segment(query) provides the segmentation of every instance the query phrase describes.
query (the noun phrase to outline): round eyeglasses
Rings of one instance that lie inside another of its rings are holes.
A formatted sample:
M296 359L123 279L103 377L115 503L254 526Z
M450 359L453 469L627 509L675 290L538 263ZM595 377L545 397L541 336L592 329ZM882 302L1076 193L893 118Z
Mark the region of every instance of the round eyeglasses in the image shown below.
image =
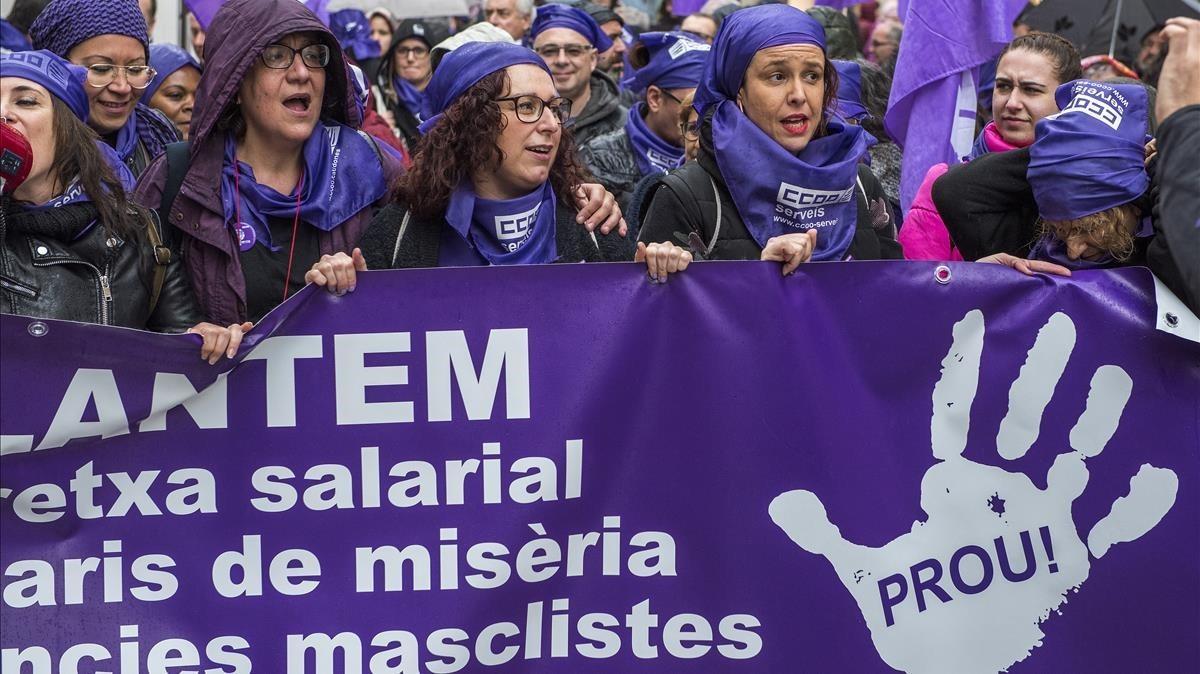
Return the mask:
M285 69L290 68L294 61L296 53L300 54L303 63L309 68L324 68L330 62L331 50L326 44L310 44L298 49L294 49L289 46L281 44L269 44L263 50L260 56L263 62L268 68L277 69Z
M130 87L141 90L147 88L157 72L148 65L120 66L104 63L87 66L87 81L90 86L97 88L103 88L108 86L116 80L118 74L123 74Z
M537 96L530 94L494 99L498 102L512 102L517 119L525 123L536 123L542 118L545 109L549 108L560 124L566 123L570 118L572 101L564 97L557 97L546 101Z

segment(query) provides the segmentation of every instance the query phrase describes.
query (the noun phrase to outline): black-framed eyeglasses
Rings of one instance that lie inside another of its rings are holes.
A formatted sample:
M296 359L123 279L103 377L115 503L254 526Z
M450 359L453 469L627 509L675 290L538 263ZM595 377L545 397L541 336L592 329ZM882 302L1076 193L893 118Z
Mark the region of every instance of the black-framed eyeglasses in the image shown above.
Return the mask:
M123 73L130 87L141 90L147 88L155 76L156 72L153 68L147 65L120 66L106 63L100 63L87 66L87 75L86 79L89 85L96 88L103 88L109 86L117 77L118 73Z
M699 120L694 121L679 125L680 129L685 139L692 141L698 140L700 135L700 127Z
M405 58L422 59L430 54L430 49L424 46L413 46L409 47L397 47L395 54Z
M260 55L263 62L268 68L277 69L285 69L290 68L294 61L296 54L300 54L303 63L310 68L324 68L329 64L331 57L331 50L326 44L310 44L298 49L294 49L287 45L276 43L267 45Z
M570 118L572 101L564 97L557 97L546 101L537 96L529 94L494 99L498 102L512 102L518 120L525 123L536 123L542 118L545 109L549 108L556 119L562 124L566 123Z
M683 104L683 100L672 93L666 89L658 88L662 93L677 104Z
M595 47L587 44L570 44L564 45L548 44L534 49L543 59L553 59L561 52L565 52L568 58L573 59L578 59L590 52Z

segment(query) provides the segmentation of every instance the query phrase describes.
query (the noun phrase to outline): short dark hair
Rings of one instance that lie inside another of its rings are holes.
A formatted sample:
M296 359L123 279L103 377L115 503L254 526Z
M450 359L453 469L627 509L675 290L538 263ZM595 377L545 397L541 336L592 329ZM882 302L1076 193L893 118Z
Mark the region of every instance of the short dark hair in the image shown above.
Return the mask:
M1055 74L1060 84L1081 78L1082 74L1081 60L1079 52L1071 42L1056 34L1037 31L1033 31L1025 35L1015 38L1004 48L999 57L1001 60L1009 51L1024 50L1044 55L1049 58L1054 66Z
M30 28L50 0L15 0L12 9L5 19L11 24L23 33L28 34Z

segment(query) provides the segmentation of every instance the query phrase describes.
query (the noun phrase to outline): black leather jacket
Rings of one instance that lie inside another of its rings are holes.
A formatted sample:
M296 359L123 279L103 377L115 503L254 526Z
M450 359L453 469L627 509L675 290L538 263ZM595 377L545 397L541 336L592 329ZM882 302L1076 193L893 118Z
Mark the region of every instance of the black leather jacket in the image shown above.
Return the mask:
M149 304L154 274L154 260L150 245L141 236L134 240L123 240L118 237L106 238L105 228L97 224L76 240L68 241L14 226L14 216L20 216L19 211L10 210L6 215L8 223L0 253L0 313L110 325L163 332L182 332L203 320L179 256L172 255L155 311L151 314ZM89 204L75 213L96 213Z

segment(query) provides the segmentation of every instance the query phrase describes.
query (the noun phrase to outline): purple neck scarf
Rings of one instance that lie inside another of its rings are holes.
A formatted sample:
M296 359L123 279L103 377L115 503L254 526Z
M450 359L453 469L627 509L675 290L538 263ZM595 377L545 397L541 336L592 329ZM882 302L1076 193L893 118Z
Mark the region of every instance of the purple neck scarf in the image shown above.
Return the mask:
M684 150L665 141L647 127L642 114L644 103L639 103L629 110L625 127L626 134L634 150L634 154L642 176L664 174L682 164L684 159Z
M719 105L711 121L716 162L739 213L756 242L762 247L774 236L817 229L817 244L812 257L814 261L843 260L852 241L857 223L857 202L855 198L858 164L875 140L860 127L829 121L826 136L812 139L799 154L793 155L762 131L729 100Z
M339 124L326 125L318 122L302 151L303 171L299 186L300 217L303 222L325 232L331 231L382 197L388 187L376 148L352 128ZM226 222L238 236L240 248L244 251L259 243L277 252L269 237L268 217L293 219L297 206L297 191L286 196L256 182L252 168L240 161L235 162L236 145L232 135L226 135L225 159L221 177L221 196ZM234 179L235 163L238 173L237 190Z
M1148 95L1141 85L1112 84L1077 80L1059 86L1055 95L1061 112L1041 120L1036 126L1036 139L1030 147L1030 161L1027 176L1042 218L1052 220L1071 220L1134 201L1146 191L1150 181L1144 167L1144 146L1148 138Z
M77 203L91 202L92 198L84 189L77 177L68 186L63 193L41 204L32 206L31 210L46 210ZM127 167L121 162L112 148L99 139L94 142L107 164L113 169L114 173L127 193L132 191L136 182L134 177ZM75 241L83 237L94 227L97 221L92 221L77 234Z
M398 97L402 105L420 122L422 118L425 98L424 93L402 77L396 76L393 79L393 86Z
M469 180L464 180L451 196L445 218L467 246L491 265L547 264L556 260L556 198L549 182L527 195L509 200L488 200L475 195ZM448 250L442 259L448 262L456 256Z

